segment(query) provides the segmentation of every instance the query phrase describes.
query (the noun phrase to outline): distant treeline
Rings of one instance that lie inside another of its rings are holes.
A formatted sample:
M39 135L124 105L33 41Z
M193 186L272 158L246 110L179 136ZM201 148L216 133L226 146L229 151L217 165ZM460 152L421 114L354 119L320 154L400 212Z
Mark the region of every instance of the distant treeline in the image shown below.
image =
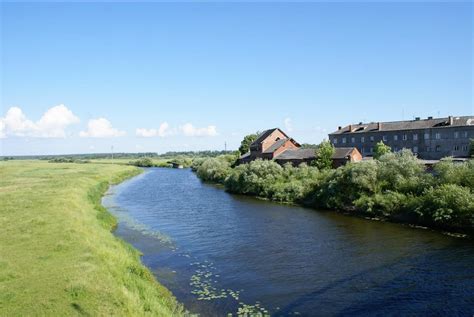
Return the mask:
M164 158L187 157L216 157L220 155L233 153L233 151L183 151L179 152L168 152L160 154L154 152L132 153L101 153L79 154L48 155L35 155L13 156L0 156L0 160L31 160L35 159L44 160L51 160L60 158L69 159L89 160L96 159L110 159L114 158L119 159L137 159L145 157L152 158Z
M199 178L205 181L223 184L228 192L255 196L281 202L296 203L320 209L328 209L404 222L457 231L464 231L474 235L474 160L459 163L446 159L436 164L433 171L427 171L424 165L408 150L395 153L388 153L374 160L348 164L337 169L322 169L304 164L294 167L289 164L281 166L273 161L258 160L237 166L234 163L236 157L228 155L205 159L195 159L192 166Z

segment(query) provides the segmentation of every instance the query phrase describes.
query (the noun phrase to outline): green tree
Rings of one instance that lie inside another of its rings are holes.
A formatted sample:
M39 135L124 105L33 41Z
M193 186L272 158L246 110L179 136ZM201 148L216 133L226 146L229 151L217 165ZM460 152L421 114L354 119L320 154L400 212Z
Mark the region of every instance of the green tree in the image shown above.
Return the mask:
M246 135L242 141L241 140L241 144L239 148L239 152L242 154L249 152L250 148L250 144L254 142L257 138L259 133L257 131L257 133Z
M374 153L373 155L374 159L378 159L384 155L389 153L391 152L391 148L387 145L384 144L383 141L381 141L377 143L374 148Z
M326 140L322 142L321 142L315 152L316 156L316 158L314 162L314 165L320 169L330 169L332 166L332 157L335 153L335 149L333 145L327 140Z

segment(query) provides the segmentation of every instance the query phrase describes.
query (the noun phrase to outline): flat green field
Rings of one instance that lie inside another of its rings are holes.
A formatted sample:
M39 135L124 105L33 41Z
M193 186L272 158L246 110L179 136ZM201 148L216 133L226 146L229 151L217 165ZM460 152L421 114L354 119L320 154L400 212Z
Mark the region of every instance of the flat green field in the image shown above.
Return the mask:
M0 163L0 316L38 316L103 315L138 316L146 315L169 316L183 315L183 310L168 290L155 281L152 275L140 262L138 252L111 233L116 221L100 204L100 198L110 184L119 182L140 172L136 167L111 164L96 164L50 163L43 161L9 161Z

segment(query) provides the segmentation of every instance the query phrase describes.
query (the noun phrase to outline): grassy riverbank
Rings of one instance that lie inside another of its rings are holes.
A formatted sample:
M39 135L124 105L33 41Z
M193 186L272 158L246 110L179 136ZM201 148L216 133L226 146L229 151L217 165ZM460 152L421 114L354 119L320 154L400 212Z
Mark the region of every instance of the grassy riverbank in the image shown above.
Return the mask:
M53 316L86 315L124 315L133 316L150 315L167 316L182 315L182 309L170 292L154 280L153 276L140 262L138 251L114 236L110 231L117 222L100 204L100 198L111 183L117 183L141 172L135 167L111 164L82 164L50 163L43 161L10 161L0 163L0 316L23 316L30 315Z
M281 166L272 161L263 161L259 160L232 168L232 161L229 157L213 158L194 162L193 166L201 180L223 184L228 192L255 196L280 202L295 203L310 207L340 211L350 214L381 218L397 222L411 223L449 231L474 234L474 160L463 163L455 163L448 160L436 164L433 171L426 171L425 167L408 149L397 153L388 153L377 160L354 163L335 169L320 169L310 166L293 167L289 165Z

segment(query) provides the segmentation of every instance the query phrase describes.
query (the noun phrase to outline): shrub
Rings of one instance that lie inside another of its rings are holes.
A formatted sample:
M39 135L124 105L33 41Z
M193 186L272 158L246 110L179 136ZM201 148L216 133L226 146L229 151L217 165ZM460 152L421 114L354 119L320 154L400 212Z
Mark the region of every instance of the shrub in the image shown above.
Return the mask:
M421 203L417 210L418 213L424 218L439 223L464 226L472 226L474 223L474 195L469 189L455 184L444 184L437 187L432 187L426 190L424 194L421 198Z
M134 161L130 161L129 164L130 165L141 167L152 167L154 166L153 162L151 158L145 158L145 157Z
M220 183L224 183L225 180L231 171L230 164L223 159L215 158L208 158L202 162L197 169L197 173L198 177L204 181Z
M383 141L381 141L375 144L374 151L373 155L374 159L378 159L385 155L392 152L390 146L386 145L385 145Z
M474 191L474 160L467 161L469 162L456 163L451 159L445 159L436 164L434 168L435 173L437 177L436 179L439 184L454 184L467 187Z

